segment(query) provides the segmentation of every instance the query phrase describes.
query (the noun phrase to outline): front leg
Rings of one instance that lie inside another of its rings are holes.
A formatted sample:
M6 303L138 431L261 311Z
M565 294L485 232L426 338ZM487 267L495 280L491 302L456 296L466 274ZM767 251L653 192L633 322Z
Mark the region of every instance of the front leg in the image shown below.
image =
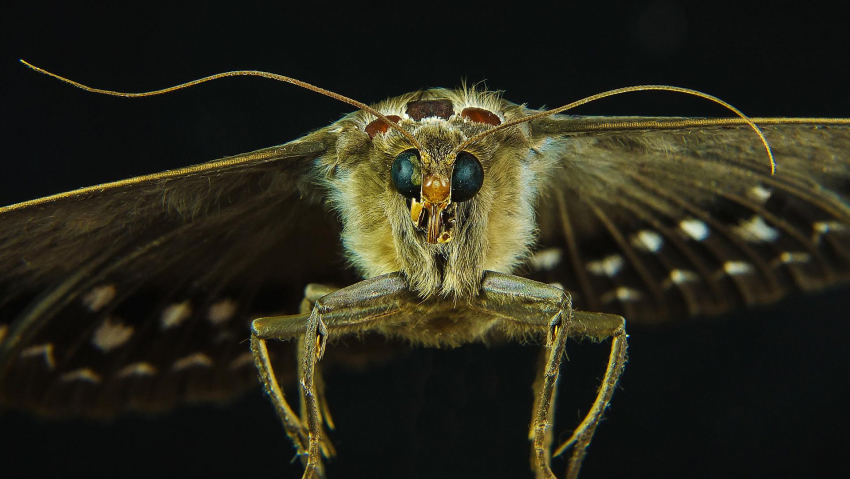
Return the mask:
M554 411L553 403L561 364L565 351L567 337L599 341L609 337L613 338L606 374L595 401L588 414L569 440L558 448L556 456L575 443L567 472L567 478L576 478L588 446L604 411L610 401L617 382L624 368L626 356L625 320L617 315L573 311L569 294L560 288L516 276L487 272L482 287L482 293L476 306L503 317L504 330L510 334L519 335L546 330L546 359L542 366L541 376L535 387L535 404L529 436L532 443L532 458L533 466L538 478L555 478L550 466L551 421Z
M301 417L296 416L279 385L272 367L266 343L266 338L252 334L251 341L251 347L255 360L255 365L258 371L265 390L272 402L288 436L295 446L297 455L306 466L308 442L303 391L299 388L301 400ZM317 300L337 289L327 286L315 284L310 284L305 289L305 297L300 306L300 315L287 316L294 319L299 323L305 323ZM321 406L321 411L329 428L333 429L333 423L324 398L324 384L320 374L317 370L316 378L318 385L317 389ZM324 440L321 445L322 453L327 457L332 457L335 453L332 445L329 440ZM298 358L302 358L303 336L299 341ZM264 319L260 319L258 324L262 325L266 323ZM295 318L305 318L302 322Z
M464 308L479 312L480 316L470 321L455 321L453 334L448 336L452 342L479 340L494 326L510 336L545 335L548 353L537 394L531 429L534 468L541 477L554 478L549 464L551 439L549 432L553 397L568 336L598 339L614 337L606 378L590 413L574 435L576 445L567 475L575 478L588 444L610 398L625 361L625 336L623 319L619 316L573 312L569 295L561 289L519 277L486 271L479 295L461 304L437 298L423 300L410 291L402 275L395 273L369 279L326 295L317 300L310 314L256 319L252 325L252 341L301 338L300 375L307 426L307 439L303 438L303 427L289 435L301 452L306 448L307 460L304 478L323 476L320 451L321 437L321 418L316 383L316 363L323 356L329 334L339 338L346 334L376 331L388 335L398 335L440 345L442 340L422 334L435 334L428 327L428 321L459 317L451 308ZM262 379L279 411L290 409L281 407L282 396L274 395L276 383L270 383L274 376L262 372L267 363L258 359ZM293 415L281 414L285 424Z
M320 417L320 423L325 424L331 430L335 428L325 395L325 384L320 366L316 363L313 380L316 391ZM339 288L318 284L309 284L305 289L305 297L300 306L300 314L309 315L314 308L317 301L321 298L339 289ZM322 453L324 457L331 458L336 454L332 444L323 430L322 437ZM303 388L299 388L301 420L302 425L308 423L305 392ZM303 359L303 353L306 348L304 341L304 336L300 336L298 343L296 364L300 364ZM303 370L299 367L299 385L303 382Z
M576 339L589 339L597 342L612 337L611 347L606 371L594 402L587 415L568 440L559 446L555 452L555 457L561 454L572 445L573 449L565 479L576 479L588 447L605 410L610 402L620 377L623 372L627 358L627 335L625 329L625 320L621 317L613 314L582 312L575 312L572 330L570 336Z
M379 328L393 315L400 311L400 304L412 298L406 283L400 274L391 274L365 280L343 289L331 292L315 300L312 310L309 314L259 318L252 323L252 342L263 343L267 338L284 340L299 338L300 352L299 359L303 411L302 416L306 415L307 437L304 442L302 428L291 433L287 423L297 421L282 394L275 394L278 389L273 373L264 372L264 368L271 369L267 361L257 360L261 378L284 423L287 432L300 452L307 456L303 478L323 477L324 473L320 453L322 442L322 416L319 405L324 402L319 395L317 363L323 356L330 330L337 337L349 333L363 332ZM312 299L308 289L307 300Z

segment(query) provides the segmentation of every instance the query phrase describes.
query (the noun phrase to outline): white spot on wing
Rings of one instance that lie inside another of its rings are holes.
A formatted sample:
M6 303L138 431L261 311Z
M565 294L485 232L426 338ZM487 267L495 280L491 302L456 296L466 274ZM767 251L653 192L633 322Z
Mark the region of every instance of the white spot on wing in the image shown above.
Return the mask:
M107 353L112 350L123 345L132 337L134 330L133 326L125 325L120 319L114 318L106 318L103 322L95 331L91 340L92 344L104 353Z
M237 306L236 302L228 298L219 301L211 305L208 311L207 319L215 326L222 325L231 319L237 310Z
M98 312L110 302L113 300L116 294L116 287L111 284L96 286L81 299L83 303L91 312Z
M768 225L761 216L755 215L748 220L741 220L739 224L731 228L737 235L750 242L771 242L776 240L779 236L779 231Z
M723 269L728 275L732 276L748 274L753 271L753 266L749 263L741 261L728 261L723 264Z
M703 241L709 236L709 228L704 222L696 219L690 218L681 221L679 224L679 228L690 237L697 241Z
M746 195L750 198L761 203L765 202L771 197L772 191L759 185L756 185L749 189Z
M597 261L587 262L587 270L596 275L612 277L616 276L622 268L624 264L624 259L618 254L614 254Z
M833 232L840 232L845 231L849 228L845 225L836 221L822 221L820 222L816 222L812 224L812 228L813 232L812 237L812 242L819 243L822 235Z
M248 365L253 365L254 361L253 354L249 352L244 352L231 361L229 368L231 370L235 370L239 369Z
M52 343L45 343L47 344L36 345L25 348L21 352L21 358L29 358L38 356L42 356L47 366L51 370L55 368L55 362Z
M536 252L532 255L529 262L531 267L536 271L542 270L547 271L551 270L558 266L562 260L563 252L561 248L547 248Z
M805 263L810 261L811 257L808 253L802 252L784 252L779 255L778 259L780 263L788 264L792 264Z
M605 293L601 296L602 302L607 303L616 300L623 302L639 301L644 296L641 292L635 289L626 287L619 287L616 289Z
M161 325L162 329L167 329L178 326L192 315L192 311L190 303L188 300L181 303L177 303L167 306L163 311L161 318Z
M632 237L632 245L637 248L649 252L654 253L659 251L663 245L663 239L660 234L652 230L641 230Z
M197 352L177 360L172 364L172 370L179 371L197 366L202 367L211 367L214 361L207 355L201 352Z
M101 377L91 369L87 368L82 368L65 373L60 376L60 380L64 382L81 381L88 382L94 384L99 384L101 381Z
M680 285L695 282L699 280L698 274L690 270L678 269L673 269L665 280L663 285L665 289L675 285Z
M156 368L151 364L147 362L136 362L128 365L117 372L117 377L122 378L133 376L154 376L157 372Z

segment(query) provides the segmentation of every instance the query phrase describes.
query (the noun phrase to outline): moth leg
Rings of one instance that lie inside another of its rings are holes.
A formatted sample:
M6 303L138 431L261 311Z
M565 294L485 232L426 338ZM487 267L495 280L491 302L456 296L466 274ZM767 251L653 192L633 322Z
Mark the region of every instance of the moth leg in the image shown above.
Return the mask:
M545 356L540 377L535 384L535 403L529 437L532 443L532 460L534 469L538 478L554 478L550 464L551 429L554 410L553 405L561 362L564 355L568 336L580 339L588 338L599 341L608 337L613 337L612 347L605 378L593 406L587 416L575 432L572 439L557 449L556 456L572 444L576 444L567 472L567 478L575 478L578 474L584 455L602 415L610 400L625 363L626 340L625 323L622 317L608 314L577 312L573 311L569 294L558 287L547 285L516 276L487 272L482 285L482 293L476 307L487 310L504 318L505 329L509 334L546 333Z
M307 449L309 441L307 429L303 419L299 419L286 400L285 396L277 380L271 363L266 344L266 340L252 334L251 341L251 347L255 360L255 365L259 373L260 378L266 392L274 406L277 413L284 427L285 432L296 448L296 455L301 458L303 464L307 463ZM333 456L336 450L323 434L321 446L322 453L327 457Z
M572 445L573 449L566 475L566 479L576 479L588 447L605 410L609 404L625 366L627 358L627 335L625 329L625 321L622 317L610 314L583 312L575 312L570 336L579 339L590 339L594 341L601 341L608 338L612 338L611 348L605 374L592 407L582 422L576 429L570 438L558 447L553 455L557 456L561 454Z
M481 303L477 305L504 318L505 328L509 334L520 335L545 332L546 338L544 346L545 356L541 375L536 383L535 403L529 435L532 443L532 466L538 478L555 479L550 464L551 430L555 389L571 326L573 313L570 295L560 288L516 276L487 272L482 285Z
M316 390L320 419L320 423L325 424L329 430L334 430L334 425L325 394L325 384L320 365L316 363L314 373L314 381L316 385ZM305 289L305 297L300 306L300 314L309 314L314 307L316 302L322 297L339 289L331 286L311 283ZM336 453L332 443L323 429L321 436L322 440L322 454L327 458L333 457ZM306 400L303 388L299 388L301 420L302 425L307 424L307 413ZM298 365L303 360L302 353L305 348L303 336L300 336L297 349ZM299 367L299 385L302 381L303 369Z
M538 478L554 478L550 465L551 460L552 420L554 413L554 402L561 363L565 352L572 310L571 305L561 311L560 316L568 319L554 324L554 318L547 334L545 349L546 355L540 388L537 392L535 400L535 405L530 432L532 443L532 453Z
M365 280L316 299L310 315L304 314L256 319L252 324L252 333L260 339L283 339L303 338L300 359L300 380L307 423L306 465L303 479L323 477L324 471L320 453L322 441L321 417L317 389L316 365L324 354L330 330L336 335L368 331L399 310L400 299L409 295L407 284L399 274L391 274ZM274 402L279 399L273 396Z
M283 392L279 385L272 367L265 340L252 333L251 338L251 348L260 378L266 392L274 406L278 416L283 424L285 432L295 447L298 456L303 457L306 453L308 439L305 433L305 428L286 400Z
M552 427L546 427L543 433L542 446L535 446L535 440L542 441L534 435L538 429L532 424L529 429L528 435L528 439L532 444L531 464L537 473L540 470L533 465L538 463L538 451L542 451L546 455L542 460L547 464L551 464L551 446L553 439ZM550 349L545 347L541 351L538 361L538 372L533 387L534 402L532 410L532 419L537 416L544 387L545 374L550 356ZM555 406L549 408L548 414L544 424L554 425ZM555 405L557 394L557 382L552 393L550 403Z

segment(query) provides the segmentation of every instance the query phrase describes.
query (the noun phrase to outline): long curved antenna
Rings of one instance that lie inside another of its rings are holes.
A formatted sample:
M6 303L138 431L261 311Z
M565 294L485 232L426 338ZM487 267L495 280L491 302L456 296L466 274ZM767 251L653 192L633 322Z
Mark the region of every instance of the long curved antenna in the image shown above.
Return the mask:
M776 166L774 156L764 135L757 125L747 116L730 104L714 96L692 89L663 85L639 85L610 90L587 97L560 107L527 116L506 122L472 137L463 142L455 150L455 154L483 138L503 129L523 123L566 111L599 99L626 93L641 91L665 91L681 93L705 99L720 105L733 112L755 131L764 147L769 159L771 171L771 175L775 174Z
M421 147L411 133L402 128L397 124L373 108L363 103L339 94L293 78L268 72L252 70L242 70L219 73L198 79L162 89L136 93L122 92L91 87L61 76L31 64L21 58L19 61L29 68L86 91L101 94L129 98L136 98L152 96L168 93L178 90L188 88L206 82L228 77L243 76L251 76L265 78L292 84L348 104L372 114L405 136L421 152Z

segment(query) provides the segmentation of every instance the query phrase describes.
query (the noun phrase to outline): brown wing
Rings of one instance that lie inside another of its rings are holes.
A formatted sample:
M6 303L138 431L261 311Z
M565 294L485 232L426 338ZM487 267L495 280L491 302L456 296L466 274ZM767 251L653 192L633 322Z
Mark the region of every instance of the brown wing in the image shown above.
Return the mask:
M295 312L305 284L310 281L338 282L343 265L336 222L323 208L320 194L313 185L313 160L334 151L336 135L326 128L292 143L189 168L98 186L0 209L0 404L34 410L42 413L111 414L127 409L156 410L170 407L179 401L222 400L257 382L247 343L249 319L263 313Z
M847 120L807 120L757 119L776 157L776 175L771 175L768 157L753 130L737 121L636 118L577 118L560 116L536 122L531 126L542 152L560 156L559 167L549 180L539 207L540 249L532 260L532 278L561 283L573 293L577 308L618 313L635 322L650 323L673 318L715 314L739 307L772 302L791 292L814 290L850 279L850 127Z

